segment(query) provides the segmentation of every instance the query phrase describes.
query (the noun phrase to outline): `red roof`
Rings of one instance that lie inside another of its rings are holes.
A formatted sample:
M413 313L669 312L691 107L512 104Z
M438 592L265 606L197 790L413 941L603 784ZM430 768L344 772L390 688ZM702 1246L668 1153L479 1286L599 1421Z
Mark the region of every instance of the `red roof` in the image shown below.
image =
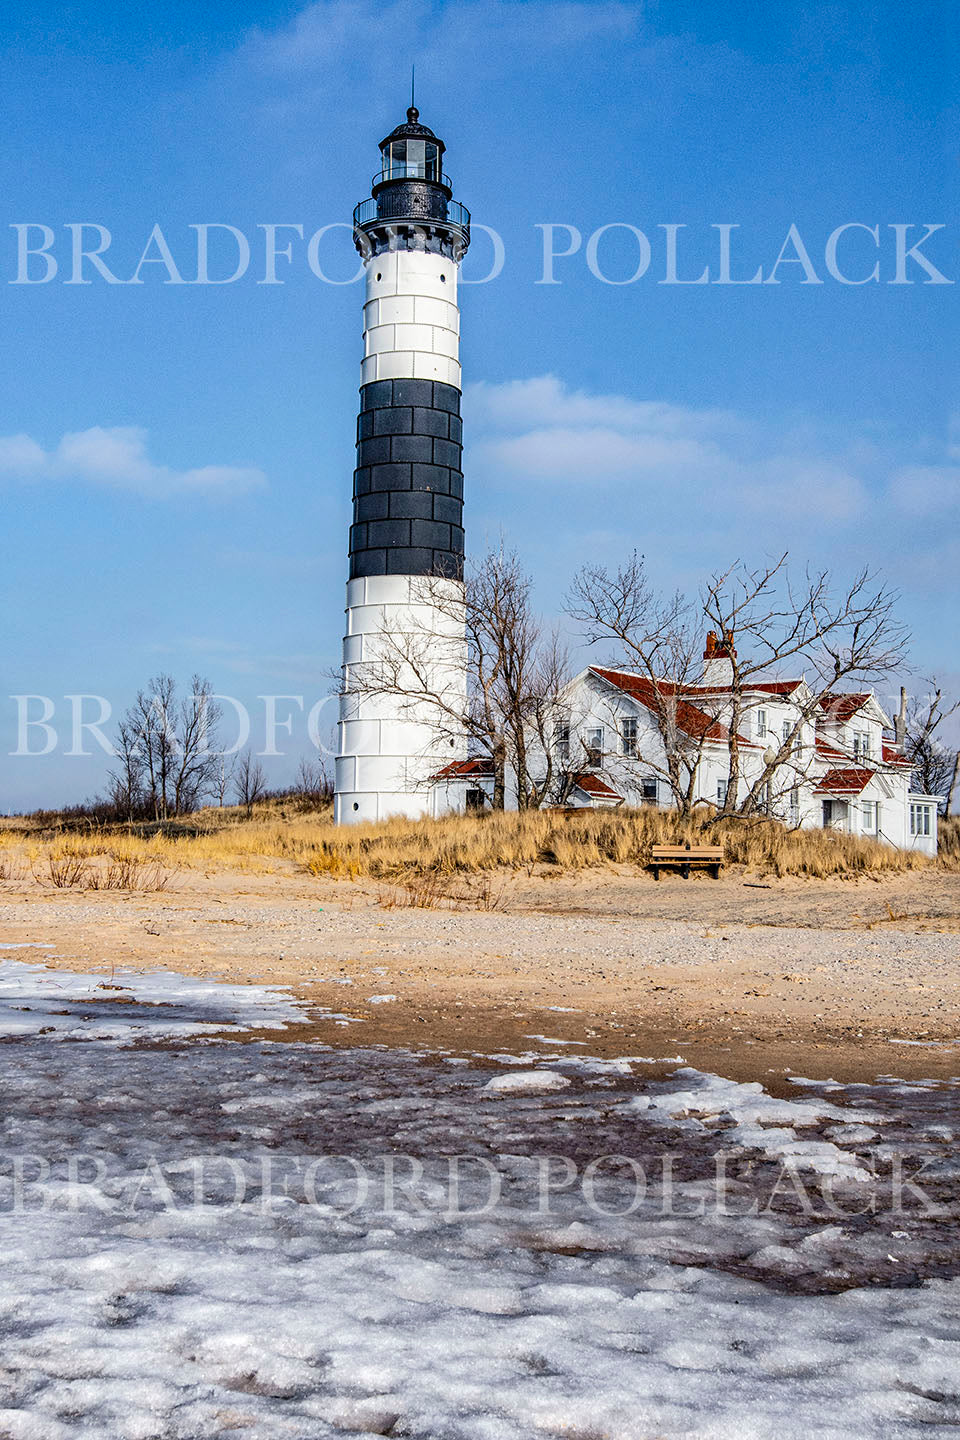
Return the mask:
M877 772L869 769L850 767L839 769L832 769L823 776L816 787L817 791L833 795L859 795Z
M869 693L840 693L835 695L828 694L823 696L820 702L820 709L829 715L833 719L840 721L848 720L854 715L869 701L874 697Z
M776 681L761 681L753 682L746 687L770 693L790 695L804 683L803 678L799 679Z
M662 697L677 698L676 723L681 730L697 740L711 740L726 743L730 738L728 729L714 718L681 696L693 692L693 687L679 686L671 682L659 681L656 687ZM659 713L653 680L628 672L619 671L590 666L592 673L628 694L654 713ZM739 744L751 748L760 748L740 735Z
M623 796L613 789L597 775L592 773L584 773L574 777L574 785L585 793L594 797L622 800Z
M912 763L903 753L899 746L884 742L882 745L882 758L885 763L912 768Z
M477 758L452 762L437 772L432 778L439 779L478 777L494 775L494 766L492 760L484 758Z
M786 695L791 694L804 683L802 679L779 681L768 680L748 681L744 682L742 687L744 694L758 691L764 693ZM725 694L731 692L731 685L698 685L686 686L689 693L706 694Z
M818 735L815 741L816 753L820 756L827 759L833 759L846 760L848 757L845 752L827 743L822 737Z

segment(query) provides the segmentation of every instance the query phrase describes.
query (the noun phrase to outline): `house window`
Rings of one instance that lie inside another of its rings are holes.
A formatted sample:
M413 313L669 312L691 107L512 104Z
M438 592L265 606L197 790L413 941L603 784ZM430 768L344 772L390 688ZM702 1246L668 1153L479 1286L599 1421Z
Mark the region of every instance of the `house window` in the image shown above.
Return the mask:
M568 763L570 758L570 720L560 720L554 724L554 750L557 761L562 764Z
M584 743L586 751L586 762L588 766L597 767L602 766L603 756L604 732L602 727L597 727L587 731Z
M789 719L785 719L782 723L782 740L784 743L789 742L793 729L793 724Z
M720 808L724 806L726 799L728 787L728 782L725 780L719 780L717 783L717 803Z
M855 731L853 734L853 758L861 760L869 759L870 755L870 736L869 732L863 731Z
M791 789L789 797L789 822L793 827L799 824L800 815L799 794L799 788L795 787Z
M876 829L876 802L866 800L861 802L861 826L864 833L873 833Z
M756 733L760 738L767 734L767 710L762 708L756 711Z
M479 788L471 788L466 790L465 800L466 810L475 812L484 810L486 799L485 792Z
M931 826L930 805L913 803L910 807L910 835L915 836L931 836Z
M620 738L620 744L621 754L625 756L636 756L637 750L637 744L638 722L636 717L625 717L621 719Z
M656 777L644 777L641 781L641 799L643 804L656 804L658 800L658 783Z

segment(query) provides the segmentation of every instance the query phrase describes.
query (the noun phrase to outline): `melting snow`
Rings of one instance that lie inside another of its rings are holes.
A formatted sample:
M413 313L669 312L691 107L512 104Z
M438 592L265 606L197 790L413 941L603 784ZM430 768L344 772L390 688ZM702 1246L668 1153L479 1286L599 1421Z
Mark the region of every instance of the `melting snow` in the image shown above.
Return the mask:
M215 1033L224 1029L283 1028L287 1023L302 1021L306 1016L287 991L267 986L222 984L163 971L137 972L119 969L108 975L91 975L47 969L44 965L5 960L0 961L0 1037L35 1035L126 1043L142 1038L163 1039Z
M956 1093L930 1086L815 1087L796 1101L685 1068L663 1081L633 1073L630 1061L599 1062L600 1092L588 1057L562 1057L556 1068L497 1075L391 1052L260 1041L188 1044L189 1034L301 1017L288 996L265 987L214 986L171 976L123 977L124 1041L109 1029L89 1045L50 1043L102 1031L79 1013L103 1001L103 979L0 966L3 1025L45 1009L43 1026L5 1031L0 1067L4 1098L0 1160L0 1436L24 1440L205 1440L236 1434L255 1440L330 1440L348 1433L430 1440L651 1440L859 1440L955 1434L960 1418L960 1296L956 1184L935 1189L948 1219L923 1213L806 1215L789 1203L757 1206L764 1178L783 1156L853 1181L866 1152L883 1169L883 1151L944 1157ZM165 1049L138 1046L162 1033L175 1038ZM589 1180L595 1157L613 1157Z
M526 1071L524 1072L511 1072L494 1077L483 1087L484 1093L497 1096L516 1095L538 1095L560 1090L570 1085L571 1081L559 1073L548 1071Z

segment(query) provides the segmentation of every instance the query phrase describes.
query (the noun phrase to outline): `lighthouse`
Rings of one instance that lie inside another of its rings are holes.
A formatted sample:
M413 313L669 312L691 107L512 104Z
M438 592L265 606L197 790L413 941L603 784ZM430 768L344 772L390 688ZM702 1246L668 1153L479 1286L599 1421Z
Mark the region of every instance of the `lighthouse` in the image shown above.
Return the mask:
M354 238L364 265L363 352L347 588L335 788L335 818L340 824L435 813L445 791L431 782L440 769L467 758L466 730L457 720L466 708L466 647L462 609L464 541L458 271L470 240L470 213L453 198L452 182L444 172L444 142L420 122L418 109L409 107L406 120L380 143L380 166L370 194L354 211Z

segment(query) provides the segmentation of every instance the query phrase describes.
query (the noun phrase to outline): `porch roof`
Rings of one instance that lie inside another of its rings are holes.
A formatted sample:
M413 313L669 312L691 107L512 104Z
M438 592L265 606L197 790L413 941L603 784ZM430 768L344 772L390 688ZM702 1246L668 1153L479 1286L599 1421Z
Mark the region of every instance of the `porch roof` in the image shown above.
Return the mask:
M821 778L816 787L817 792L837 797L855 796L861 793L876 774L875 770L856 767L831 769Z
M473 779L485 777L493 777L495 772L492 760L485 758L476 758L451 762L433 775L431 778L435 780L466 779Z
M576 776L573 781L574 786L592 798L615 800L619 802L623 800L623 796L609 785L599 776L589 771Z

